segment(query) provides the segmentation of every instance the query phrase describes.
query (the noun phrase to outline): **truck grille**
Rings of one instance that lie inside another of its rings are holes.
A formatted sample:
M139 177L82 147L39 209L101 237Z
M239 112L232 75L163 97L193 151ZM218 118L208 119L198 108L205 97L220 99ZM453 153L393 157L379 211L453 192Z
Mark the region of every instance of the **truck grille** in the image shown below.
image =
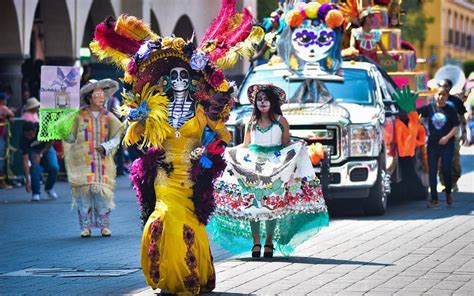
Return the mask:
M334 160L339 158L341 154L341 149L340 145L341 137L341 130L339 126L331 125L332 126L320 125L292 125L290 128L290 134L295 137L302 138L310 145L317 142L321 143L325 147L331 148L331 159Z

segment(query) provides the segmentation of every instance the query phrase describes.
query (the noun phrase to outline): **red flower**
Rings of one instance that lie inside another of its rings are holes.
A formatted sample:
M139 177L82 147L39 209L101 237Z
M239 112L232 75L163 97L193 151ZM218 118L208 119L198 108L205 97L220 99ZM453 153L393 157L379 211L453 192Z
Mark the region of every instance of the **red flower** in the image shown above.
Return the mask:
M220 84L224 81L225 77L222 71L220 70L215 70L209 77L209 83L210 83L212 87L216 88L220 86Z

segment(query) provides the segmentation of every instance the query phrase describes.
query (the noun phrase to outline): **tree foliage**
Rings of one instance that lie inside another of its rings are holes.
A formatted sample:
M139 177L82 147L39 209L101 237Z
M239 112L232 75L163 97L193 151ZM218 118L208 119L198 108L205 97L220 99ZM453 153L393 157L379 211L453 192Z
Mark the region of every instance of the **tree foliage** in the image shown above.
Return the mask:
M264 18L269 16L270 15L272 11L276 10L278 7L278 1L276 0L258 0L257 3L257 16L256 16L260 21Z
M403 1L402 5L402 9L405 13L401 18L403 25L402 31L403 33L402 38L407 41L411 43L418 43L420 47L422 51L426 40L428 25L434 22L434 17L430 17L426 15L423 6L422 1ZM427 0L430 2L434 0ZM428 1L426 0L424 2Z

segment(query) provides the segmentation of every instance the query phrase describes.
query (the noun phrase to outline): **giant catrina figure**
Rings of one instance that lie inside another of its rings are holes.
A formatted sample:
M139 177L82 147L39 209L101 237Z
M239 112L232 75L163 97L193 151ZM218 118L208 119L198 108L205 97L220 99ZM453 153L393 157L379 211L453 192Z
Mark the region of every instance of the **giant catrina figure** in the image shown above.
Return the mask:
M306 64L319 65L322 70L328 73L333 74L337 72L342 64L341 45L344 17L341 11L334 5L326 3L312 2L307 3L303 2L296 2L293 7L286 12L284 19L286 26L279 39L278 46L278 52L293 73L301 73L304 69Z
M147 151L131 168L131 177L137 194L144 226L142 241L141 264L147 283L153 288L164 289L172 293L196 294L213 290L215 283L215 273L205 226L215 206L213 199L213 181L222 171L225 166L222 156L225 145L231 138L224 124L232 106L230 98L234 86L225 79L222 69L233 66L240 56L248 57L252 55L253 43L259 42L263 36L263 30L252 26L252 16L246 8L240 13L235 11L235 0L223 0L219 13L205 34L200 45L196 48L192 42L178 37L161 37L152 32L146 24L134 17L123 15L116 19L109 19L97 26L94 40L90 46L94 54L101 59L109 59L124 71L125 103L120 110L128 119L128 126L124 141L125 145L137 145Z

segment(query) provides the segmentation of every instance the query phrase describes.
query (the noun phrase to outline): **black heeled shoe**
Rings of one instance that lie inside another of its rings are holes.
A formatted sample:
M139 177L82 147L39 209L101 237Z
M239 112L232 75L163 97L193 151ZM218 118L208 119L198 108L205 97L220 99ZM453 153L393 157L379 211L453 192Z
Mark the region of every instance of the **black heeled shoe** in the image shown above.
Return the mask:
M274 248L273 244L271 245L264 245L264 248L271 248L271 251L267 252L268 251L264 251L264 255L263 253L264 258L273 258L273 252Z
M261 255L261 244L255 244L252 248L252 258L260 258ZM260 249L257 251L255 251L256 246L257 247L259 247Z

